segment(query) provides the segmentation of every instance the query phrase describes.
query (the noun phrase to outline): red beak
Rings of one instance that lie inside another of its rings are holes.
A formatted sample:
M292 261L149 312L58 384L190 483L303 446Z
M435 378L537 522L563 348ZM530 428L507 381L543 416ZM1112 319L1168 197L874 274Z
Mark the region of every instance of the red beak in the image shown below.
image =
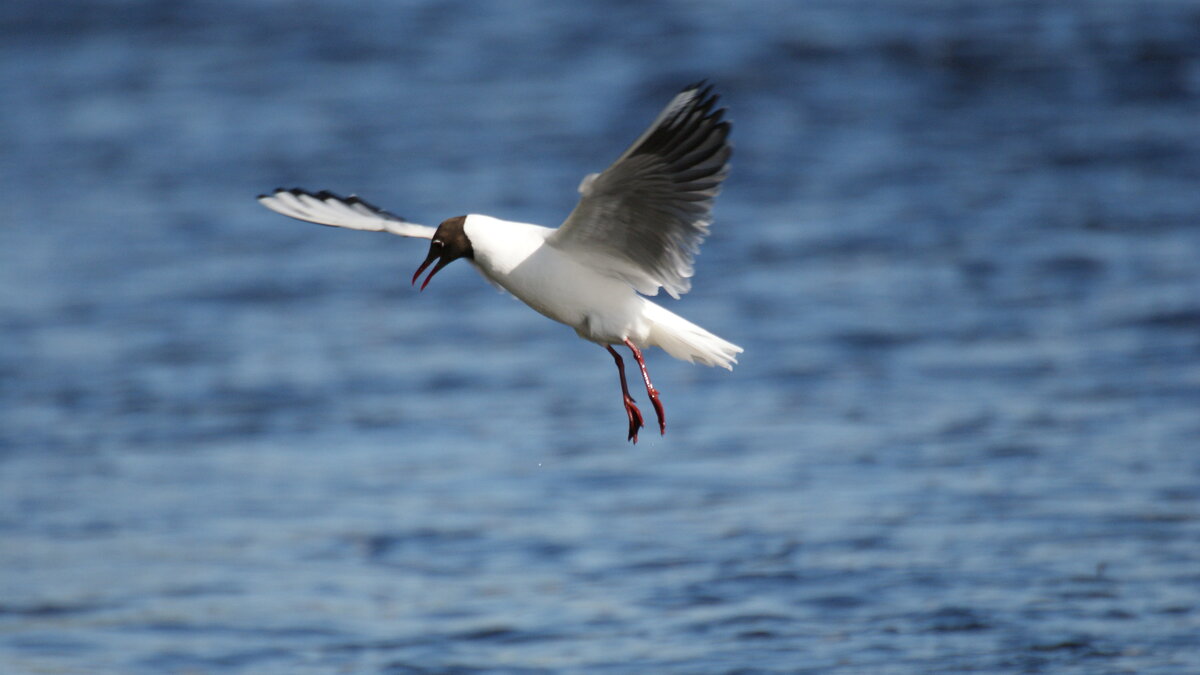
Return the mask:
M419 289L422 291L426 288L435 274L447 264L447 260L439 258L438 253L432 252L430 254L415 272L412 278L412 284L415 284L417 280L420 276L430 264L437 260L437 264L432 269Z

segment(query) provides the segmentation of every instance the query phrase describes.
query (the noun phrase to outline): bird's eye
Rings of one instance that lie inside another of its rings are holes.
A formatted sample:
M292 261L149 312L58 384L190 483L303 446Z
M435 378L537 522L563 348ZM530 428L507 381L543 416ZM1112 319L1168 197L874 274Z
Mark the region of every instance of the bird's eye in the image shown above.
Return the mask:
M435 246L440 247L444 245L444 243L440 240L433 240L431 245Z

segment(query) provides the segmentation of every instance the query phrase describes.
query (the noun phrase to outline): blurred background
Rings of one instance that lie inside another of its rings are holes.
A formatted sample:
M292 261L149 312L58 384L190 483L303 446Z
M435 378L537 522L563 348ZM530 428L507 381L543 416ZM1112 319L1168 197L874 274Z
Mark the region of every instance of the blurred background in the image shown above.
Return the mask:
M0 665L4 673L1200 673L1200 4L1190 1L1015 1L506 2L11 0L0 5ZM611 357L484 284L467 264L448 267L422 295L407 280L426 252L420 241L302 224L265 211L253 197L280 185L354 193L419 223L474 212L556 226L574 205L578 180L610 163L682 86L703 77L715 83L734 123L735 160L689 295L666 306L747 349L733 374L679 363L654 350L648 362L666 404L668 433L629 446Z

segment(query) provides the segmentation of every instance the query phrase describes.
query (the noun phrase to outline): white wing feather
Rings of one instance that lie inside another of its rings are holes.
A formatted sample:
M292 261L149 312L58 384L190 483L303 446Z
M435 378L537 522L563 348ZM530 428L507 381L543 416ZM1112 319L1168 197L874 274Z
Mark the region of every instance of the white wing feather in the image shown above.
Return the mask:
M344 197L325 191L314 194L298 188L290 189L279 188L269 195L260 195L257 199L266 208L291 218L323 225L368 231L384 231L401 236L431 239L435 231L432 227L412 223L371 204L354 195Z
M731 149L728 139L730 124L722 119L724 109L714 109L718 99L710 87L699 84L688 87L671 101L650 126L604 173L587 175L580 185L581 201L547 243L569 253L597 270L624 280L641 293L654 296L661 286L670 295L677 298L688 291L693 270L692 260L709 229L712 204L728 172Z

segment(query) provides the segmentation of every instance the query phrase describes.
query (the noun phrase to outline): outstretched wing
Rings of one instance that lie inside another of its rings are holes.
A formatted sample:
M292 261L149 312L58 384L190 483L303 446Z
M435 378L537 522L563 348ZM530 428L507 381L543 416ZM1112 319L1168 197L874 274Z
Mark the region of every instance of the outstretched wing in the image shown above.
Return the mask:
M713 110L718 98L704 82L684 88L666 107L650 127L604 173L588 175L580 185L581 201L548 242L596 269L625 280L641 293L654 296L662 286L675 299L690 289L694 256L709 229L713 201L728 173L730 123L722 120L724 109Z
M327 191L312 194L300 188L287 189L279 188L269 195L258 195L257 200L268 209L296 219L323 225L370 231L383 231L402 236L431 239L436 228L408 222L402 218L377 207L356 196L342 197Z

